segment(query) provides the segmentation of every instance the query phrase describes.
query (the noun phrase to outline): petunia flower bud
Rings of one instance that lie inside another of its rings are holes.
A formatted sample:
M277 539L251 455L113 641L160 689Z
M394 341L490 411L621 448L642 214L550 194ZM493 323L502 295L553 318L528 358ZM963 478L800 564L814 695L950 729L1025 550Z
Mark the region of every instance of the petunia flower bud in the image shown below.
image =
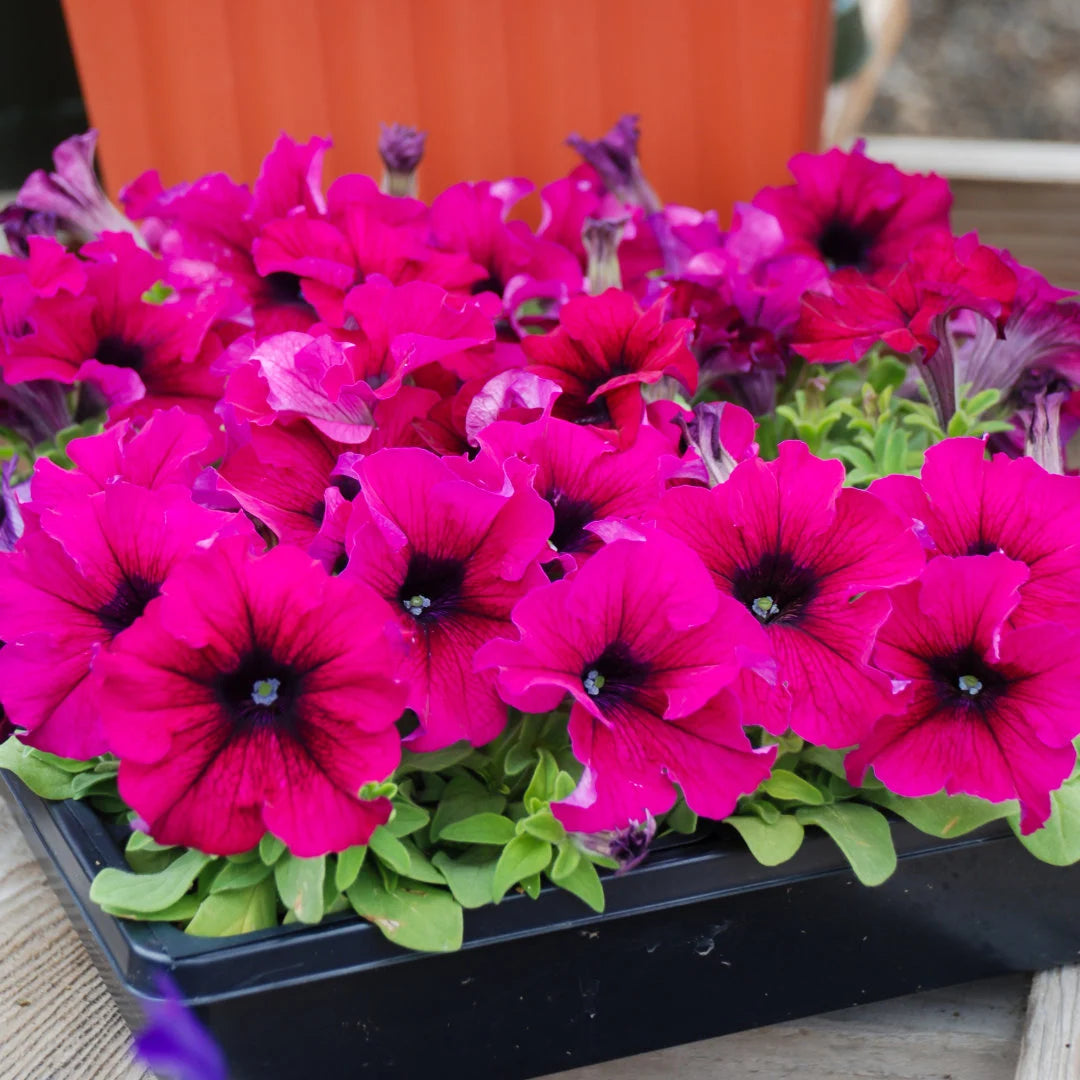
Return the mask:
M588 256L587 278L589 294L597 295L611 288L622 289L622 282L618 250L629 216L615 218L586 218L582 228L582 241Z
M416 174L424 153L427 134L407 125L395 124L382 124L378 147L378 151L385 167L381 188L385 194L407 197L415 197L418 191Z
M738 463L736 459L724 446L721 440L722 419L725 408L730 408L723 402L708 402L695 405L691 420L679 419L688 443L698 452L705 466L709 486L714 487L724 482L730 475Z
M638 157L638 144L640 133L638 116L628 114L621 117L607 134L596 140L587 140L575 133L566 138L567 144L576 151L596 170L607 189L620 200L641 207L649 214L663 210L659 199L643 175Z

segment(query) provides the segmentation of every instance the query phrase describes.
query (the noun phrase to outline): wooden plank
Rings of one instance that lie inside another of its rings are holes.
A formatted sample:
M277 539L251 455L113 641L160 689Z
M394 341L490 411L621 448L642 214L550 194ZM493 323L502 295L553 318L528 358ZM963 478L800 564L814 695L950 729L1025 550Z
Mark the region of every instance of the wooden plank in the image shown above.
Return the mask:
M1027 1018L1015 1080L1076 1080L1080 1075L1080 966L1070 966L1040 973L1034 977L1028 1007Z
M5 804L0 805L0 970L0 1080L153 1080L153 1074L133 1062L129 1052L130 1038L111 998L17 829Z
M904 171L925 172L932 171L954 178L1059 183L1080 182L1080 144L1039 140L1009 140L936 137L892 136L867 134L867 154L873 157L891 161Z

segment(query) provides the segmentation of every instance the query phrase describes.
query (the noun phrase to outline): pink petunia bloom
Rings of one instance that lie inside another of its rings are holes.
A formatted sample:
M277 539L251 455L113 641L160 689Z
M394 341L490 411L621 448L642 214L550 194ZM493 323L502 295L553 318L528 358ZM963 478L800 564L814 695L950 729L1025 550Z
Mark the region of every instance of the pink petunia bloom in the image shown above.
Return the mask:
M243 527L243 521L196 506L184 490L172 486L156 492L120 481L95 494L67 501L41 514L38 529L25 534L15 553L0 559L0 638L8 643L0 652L0 674L5 706L14 723L28 730L24 742L60 756L88 759L111 749L102 726L97 660L153 603L167 574L178 561L222 530Z
M561 245L536 237L524 222L505 220L513 205L533 187L526 181L507 180L498 182L462 183L449 188L433 200L431 211L432 238L439 248L464 254L487 272L487 277L473 284L470 291L475 294L486 291L494 293L507 305L513 296L525 299L519 288L524 281L547 282L555 285L553 296L566 298L580 292L583 284L581 269L575 257Z
M359 487L354 477L335 475L344 446L328 438L307 422L298 421L250 428L247 441L228 455L217 471L216 491L233 497L237 505L267 526L281 542L299 545L309 551L326 523L329 511L341 508L331 490L354 497Z
M660 533L643 540L618 540L604 547L572 576L531 592L513 610L521 640L497 640L481 649L477 666L498 668L498 687L507 701L531 713L553 709L569 694L573 700L569 727L574 753L586 768L576 791L552 809L568 829L585 832L620 829L666 812L675 803L677 783L692 810L717 819L731 813L739 796L754 790L769 773L776 748L753 750L744 732L738 698L728 689L744 664L757 663L767 646L763 632L741 605L717 593L703 567L686 548Z
M667 375L676 378L691 394L697 387L697 363L686 342L693 323L685 319L663 320L667 301L662 298L643 313L628 293L612 289L600 295L579 297L567 303L560 312L560 327L552 333L527 337L523 342L530 373L556 382L563 390L553 406L555 417L617 429L623 447L633 443L646 411L641 388L655 383Z
M129 235L106 234L105 238L84 248L86 285L79 297L45 296L35 301L26 316L31 332L6 340L0 362L8 383L47 378L70 384L76 381L92 384L115 418L135 409L148 410L176 405L211 417L223 383L209 370L217 340L208 330L218 312L215 300L175 294L159 304L146 301L143 295L167 274L165 264L136 246Z
M418 281L397 288L373 281L351 291L345 305L354 329L316 336L294 331L260 341L246 362L233 368L224 401L238 419L265 425L279 419L305 418L331 439L350 444L365 443L373 428L376 403L394 397L407 377L416 378L421 369L432 367L456 387L457 379L491 375L494 328L490 320L469 300L451 296L438 286Z
M788 164L796 183L783 187L765 188L754 197L754 205L774 215L780 223L789 252L819 258L830 270L846 267L869 271L902 264L914 243L929 235L949 231L949 214L952 198L947 181L937 175L905 174L891 165L866 158L861 141L849 153L835 148L820 154L803 153L795 155Z
M701 365L703 376L721 383L756 416L775 408L776 384L791 357L791 341L800 316L802 295L809 291L828 291L828 274L818 259L787 252L778 220L753 205L736 204L732 229L719 246L693 254L673 286L673 313L694 319L693 349Z
M889 681L867 664L875 633L890 611L886 589L916 577L924 558L909 523L870 493L843 487L844 469L840 461L815 459L803 443L781 442L778 459L769 463L756 458L738 464L726 481L709 490L685 485L666 492L657 515L659 526L685 543L700 556L721 592L743 604L762 624L779 667L777 692L766 692L759 680L744 680L743 689L759 711L753 719L777 735L789 728L815 744L838 748L854 745L893 701Z
M934 558L917 581L892 591L892 613L878 634L873 660L905 686L902 713L881 717L846 763L850 780L858 784L871 764L879 780L892 790L905 796L924 796L940 791L971 794L996 802L1019 799L1022 832L1030 833L1045 822L1051 811L1050 793L1070 776L1077 758L1071 742L1080 732L1073 688L1080 677L1080 634L1046 623L1011 630L1009 623L1028 573L1024 566L997 553L986 557Z
M987 460L985 444L976 438L952 438L927 449L921 477L891 476L876 481L869 490L913 522L929 553L949 556L986 555L999 552L1026 566L1030 574L1020 587L1020 602L1010 614L1010 623L1020 626L1052 620L1080 630L1080 480L1050 474L1029 458L1012 459L1000 453Z
M633 447L621 451L593 430L548 416L529 424L500 421L481 430L477 435L482 451L501 467L512 457L537 466L532 487L553 509L554 527L549 540L550 558L559 560L565 571L571 571L596 552L604 542L634 527L658 501L662 491L661 455L668 445L653 429L642 428Z
M473 671L475 649L492 638L511 632L510 613L517 600L547 579L537 561L545 549L553 524L551 511L522 478L515 488L493 491L480 486L485 468L461 459L441 459L423 449L382 450L364 459L357 468L362 494L355 502L347 536L348 564L341 576L365 581L391 604L412 647L404 667L409 683L408 706L416 712L421 726L411 745L420 750L435 750L464 738L478 746L496 737L506 724L506 709L495 692L493 673Z
M311 857L365 843L392 812L389 799L360 799L363 786L385 780L400 760L400 738L395 727L406 693L395 675L400 653L389 609L369 588L332 577L298 549L285 545L253 557L244 538L224 539L178 565L167 580L156 608L115 646L103 663L102 706L110 743L121 758L119 785L123 798L147 823L150 834L161 843L191 846L212 854L235 854L252 848L268 829L300 857Z
M54 507L65 499L79 499L103 490L112 483L122 481L149 489L157 489L172 485L190 489L203 469L217 457L216 439L204 421L178 408L157 412L140 428L128 421L121 421L97 435L73 439L64 449L75 467L65 470L46 458L39 458L35 465L33 481L34 507L37 511Z

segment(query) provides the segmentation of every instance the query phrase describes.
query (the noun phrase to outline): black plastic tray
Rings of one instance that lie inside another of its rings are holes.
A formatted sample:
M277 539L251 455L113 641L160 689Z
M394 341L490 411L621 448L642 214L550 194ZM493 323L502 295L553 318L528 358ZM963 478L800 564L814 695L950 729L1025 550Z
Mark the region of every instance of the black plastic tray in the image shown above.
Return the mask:
M398 1078L525 1078L873 1000L1007 972L1039 969L1074 961L1080 953L1080 867L1054 868L1034 860L1001 822L954 841L935 840L895 821L899 868L889 882L872 889L859 885L829 838L812 832L795 858L780 868L763 868L734 840L715 835L657 852L632 873L605 881L608 910L599 917L566 893L547 888L536 902L515 893L498 906L466 913L466 946L456 954L430 955L404 952L359 918L343 917L315 927L288 927L226 939L196 939L170 926L124 922L104 914L87 899L91 877L102 865L124 866L123 856L101 821L82 803L46 803L2 770L0 788L124 1015L136 1027L158 971L167 970L226 1051L233 1080L279 1080L328 1075Z

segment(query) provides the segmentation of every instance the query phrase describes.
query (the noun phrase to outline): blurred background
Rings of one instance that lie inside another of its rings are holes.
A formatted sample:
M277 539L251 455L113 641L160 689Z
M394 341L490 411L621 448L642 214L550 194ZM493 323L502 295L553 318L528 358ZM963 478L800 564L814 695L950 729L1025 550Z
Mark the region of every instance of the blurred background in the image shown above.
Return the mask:
M561 141L571 130L598 137L622 112L641 112L643 166L662 198L722 212L766 183L783 183L790 154L868 136L870 152L908 169L940 171L956 184L958 228L974 227L1065 284L1080 285L1075 248L1080 219L1080 0L666 0L413 0L188 0L180 5L124 0L0 0L8 46L0 75L0 188L13 191L33 168L48 166L52 146L92 123L100 129L99 164L112 193L148 166L160 168L166 184L218 169L250 181L277 132L334 135L328 171L376 171L375 143L379 120L413 123L431 132L420 183L428 195L456 180L523 173L540 184L571 169L576 159Z

